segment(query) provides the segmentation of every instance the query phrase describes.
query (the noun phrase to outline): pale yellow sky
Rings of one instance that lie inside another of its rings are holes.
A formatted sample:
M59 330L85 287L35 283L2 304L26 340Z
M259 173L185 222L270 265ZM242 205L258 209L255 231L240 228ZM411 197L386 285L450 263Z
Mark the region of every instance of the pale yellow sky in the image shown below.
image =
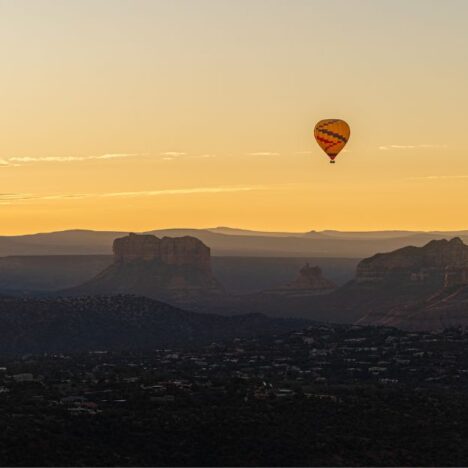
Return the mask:
M463 0L331 0L327 2L311 0L0 0L0 226L0 235L77 228L139 230L167 227L210 227L219 225L266 230L468 229L464 216L468 207L468 119L467 2ZM351 141L332 167L313 139L315 121L328 118L344 118L351 126Z

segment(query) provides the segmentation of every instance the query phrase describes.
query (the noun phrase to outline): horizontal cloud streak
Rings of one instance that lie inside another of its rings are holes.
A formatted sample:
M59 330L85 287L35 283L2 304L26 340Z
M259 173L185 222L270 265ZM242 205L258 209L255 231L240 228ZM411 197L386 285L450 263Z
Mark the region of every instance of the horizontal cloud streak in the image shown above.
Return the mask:
M27 163L50 162L73 162L77 161L100 160L108 160L113 159L133 157L141 155L137 153L109 153L109 154L86 156L58 156L36 157L11 157L4 160L8 163Z
M199 158L206 159L215 158L216 156L216 154L203 154L196 156L191 156L194 158Z
M161 196L182 195L205 194L231 193L257 191L262 190L268 190L267 186L223 186L219 187L204 187L173 189L149 190L141 191L119 192L95 193L59 194L38 195L23 193L12 193L0 194L0 205L10 205L16 202L54 200L73 200L99 198L125 198L148 197Z
M189 153L185 153L179 152L181 153L173 152L166 152L164 153L160 153L160 156L162 156L162 160L169 161L187 159L211 159L216 157L216 154L208 153L201 154L195 155L190 155Z
M31 194L25 193L0 193L0 201L19 200L23 200L32 199L36 198Z
M379 150L385 151L392 150L400 150L421 149L441 149L449 147L446 145L424 144L420 144L418 145L393 145L379 146Z
M439 180L460 179L468 179L468 175L432 175L430 176L420 176L410 177L405 180Z
M188 153L182 152L168 151L170 152L164 152L160 153L161 156L172 157L176 157L188 155L186 154Z
M276 152L254 152L250 153L247 153L248 156L280 156L280 153Z
M169 189L149 191L121 192L102 194L103 197L128 197L149 196L172 195L206 194L221 193L244 192L258 190L265 190L265 188L261 186L252 186L248 187L209 187L186 189Z

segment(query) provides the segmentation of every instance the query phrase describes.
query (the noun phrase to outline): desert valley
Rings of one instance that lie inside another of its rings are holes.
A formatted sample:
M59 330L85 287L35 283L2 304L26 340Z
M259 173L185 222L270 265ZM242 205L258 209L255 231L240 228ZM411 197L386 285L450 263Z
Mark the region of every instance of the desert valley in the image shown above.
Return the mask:
M238 464L317 465L380 464L383 456L392 464L446 462L457 465L467 456L466 450L453 442L468 411L468 401L463 390L468 382L468 247L460 237L428 239L423 234L365 233L329 235L338 253L346 252L350 243L398 247L364 258L334 257L306 238L300 256L264 256L264 251L249 251L254 235L222 233L225 249L231 241L239 250L245 238L245 251L259 256L212 255L211 244L183 231L179 237L73 231L40 235L32 239L7 239L17 249L0 260L0 413L4 416L0 423L7 436L0 440L0 452L8 464L67 464L70 458L81 464L178 465L193 463L210 466ZM311 451L272 450L284 437L285 429L299 447L315 447ZM294 248L295 236L273 234L274 246ZM445 436L434 446L429 426L435 421ZM21 430L29 450L25 456L15 437ZM238 431L247 431L252 443L239 445ZM402 406L408 408L403 433L398 420ZM410 450L405 449L415 430L420 434ZM105 442L109 429L117 445ZM32 457L35 448L44 444L47 449ZM315 429L306 422L311 416L318 425ZM357 417L364 422L358 429L353 426ZM372 436L375 431L380 434L377 444ZM417 245L400 245L413 239Z
M104 245L100 254L86 252L100 247L89 242L108 234L79 232L42 235L24 247L28 255L13 255L0 258L0 284L3 290L2 307L4 311L19 308L24 311L20 327L31 334L24 337L25 343L36 343L37 349L59 351L52 342L64 342L71 349L63 321L72 316L74 322L83 320L80 329L87 326L95 332L97 325L86 325L86 320L92 320L93 311L104 315L99 325L103 334L107 326L105 309L118 314L113 319L121 322L121 326L135 314L135 304L147 297L146 310L164 310L152 341L150 333L142 342L138 329L126 331L125 346L152 346L184 340L184 329L164 332L165 320L170 322L183 311L191 316L193 323L214 324L226 322L225 330L219 330L220 337L225 337L227 329L234 334L233 324L240 320L255 322L259 320L273 327L284 319L308 322L341 323L359 325L387 326L416 331L436 331L449 327L466 326L468 322L466 307L468 296L468 248L459 237L432 240L421 246L405 246L389 252L378 253L364 259L322 256L314 249L309 255L300 257L228 256L212 256L213 248L194 236L158 237L152 234L132 234L114 239L107 248L114 255L105 255ZM346 249L348 243L358 242L364 244L364 238L370 238L369 243L401 243L415 238L420 245L425 236L417 234L395 237L395 233L350 233L351 241L343 234L330 236L340 252ZM27 309L37 311L51 336L61 337L51 341L43 337L44 330L33 325L37 317L26 313ZM241 236L223 233L225 246L231 243L241 246L243 238L248 246L254 235ZM153 316L149 313L139 318L141 329L147 332ZM278 234L267 237L294 245L295 237ZM61 239L60 249L70 249L56 256L50 254L56 239ZM191 339L217 339L216 332L206 335L194 331ZM30 255L31 244L36 250L43 246L49 255ZM7 316L5 311L0 320L19 320L18 314ZM23 348L16 332L17 352L30 352ZM263 330L252 325L251 332L261 334ZM18 246L25 240L7 239ZM285 330L292 326L287 321ZM78 339L76 346L83 349ZM75 254L81 248L82 255ZM168 311L172 306L173 316Z

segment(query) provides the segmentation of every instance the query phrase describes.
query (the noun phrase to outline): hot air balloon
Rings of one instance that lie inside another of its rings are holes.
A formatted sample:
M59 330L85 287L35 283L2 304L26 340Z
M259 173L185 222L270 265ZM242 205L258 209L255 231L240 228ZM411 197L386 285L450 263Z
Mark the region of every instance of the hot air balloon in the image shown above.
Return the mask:
M317 123L314 130L314 135L317 142L330 159L330 163L335 163L335 159L336 157L344 147L349 139L350 135L350 127L345 121L338 119L325 119L327 120L322 120Z

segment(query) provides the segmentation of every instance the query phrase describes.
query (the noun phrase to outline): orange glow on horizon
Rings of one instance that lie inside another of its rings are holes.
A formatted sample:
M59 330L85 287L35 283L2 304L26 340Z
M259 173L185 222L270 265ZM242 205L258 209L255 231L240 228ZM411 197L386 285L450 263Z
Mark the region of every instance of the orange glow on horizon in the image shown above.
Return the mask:
M296 0L287 3L262 0L244 2L139 0L132 2L101 0L65 2L19 0L3 4L0 20L2 63L0 121L0 236L80 228L103 230L142 231L161 228L228 226L255 230L300 232L331 229L350 231L403 229L414 230L468 230L464 215L468 207L468 167L466 131L468 102L468 61L459 60L468 47L464 18L468 15L468 4L458 4L459 15L436 0L383 0L377 8L374 2L332 0L324 12L315 0ZM332 166L313 138L314 123L329 117L343 118L351 125L351 140Z

